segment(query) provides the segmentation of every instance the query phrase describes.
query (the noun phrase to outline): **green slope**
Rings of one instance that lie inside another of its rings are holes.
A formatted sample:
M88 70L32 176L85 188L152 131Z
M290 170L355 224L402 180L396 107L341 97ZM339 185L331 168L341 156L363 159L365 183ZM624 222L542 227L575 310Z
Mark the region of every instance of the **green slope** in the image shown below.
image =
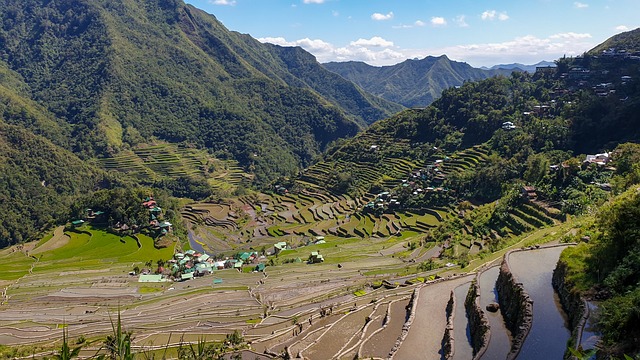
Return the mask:
M229 31L211 15L178 1L140 0L97 1L79 0L61 3L38 0L6 0L1 2L0 54L29 87L30 97L57 117L72 126L70 133L74 152L86 157L116 153L122 149L157 138L171 142L187 142L233 157L245 168L255 172L257 182L265 182L281 175L291 174L321 152L327 144L339 138L355 135L361 126L389 115L400 107L364 93L349 82L325 70L308 54L298 49L285 49L260 43L249 36Z
M96 185L101 177L101 172L87 164L68 151L61 148L42 137L16 126L6 124L0 120L0 214L0 247L15 243L32 239L68 214L69 208L75 196L91 191Z
M420 60L408 60L392 66L375 67L361 62L334 62L323 64L324 67L354 82L368 92L393 102L399 103L407 107L423 107L428 105L438 98L445 89L461 85L466 81L480 80L501 74L506 75L512 71L506 70L485 70L473 68L468 64L449 60L446 56L436 57L430 56Z

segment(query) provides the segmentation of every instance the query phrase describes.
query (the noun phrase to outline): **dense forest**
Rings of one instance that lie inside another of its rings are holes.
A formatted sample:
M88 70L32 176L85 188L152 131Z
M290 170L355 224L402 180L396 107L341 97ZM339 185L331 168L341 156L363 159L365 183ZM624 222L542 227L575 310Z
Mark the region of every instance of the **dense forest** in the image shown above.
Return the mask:
M80 0L62 3L35 0L23 1L0 1L1 24L0 29L0 68L11 69L27 85L24 95L42 107L60 122L72 150L83 158L108 155L138 144L158 139L174 142L186 142L210 149L218 155L233 157L248 169L253 164L257 182L264 183L279 175L293 175L298 167L306 165L334 139L355 135L361 126L390 115L402 107L365 93L350 82L322 68L311 55L299 49L288 49L262 44L249 36L229 31L211 15L178 1L147 0L138 2L88 1Z
M408 107L423 107L427 106L440 97L441 93L446 89L462 85L464 82L481 80L499 75L509 75L513 70L499 69L493 69L487 70L474 68L465 63L449 60L445 54L438 57L429 56L422 59L410 59L394 65L378 67L369 65L363 62L352 61L348 62L332 62L323 64L324 67L336 73L353 82L372 94Z
M212 194L204 179L196 176L154 179L142 182L114 173L106 175L95 160L117 154L143 144L170 142L208 150L211 156L237 160L245 170L252 173L255 184L264 186L278 177L295 175L298 169L309 164L330 143L339 138L353 136L364 126L400 110L401 106L366 93L350 82L326 70L309 54L300 49L288 49L260 43L249 36L229 31L211 15L178 1L94 1L76 0L62 3L38 0L2 0L0 4L0 123L2 127L1 166L3 170L0 197L4 198L0 242L2 246L35 238L41 230L68 218L68 207L75 197L94 189L111 188L118 184L152 186L169 190L174 195L202 199Z

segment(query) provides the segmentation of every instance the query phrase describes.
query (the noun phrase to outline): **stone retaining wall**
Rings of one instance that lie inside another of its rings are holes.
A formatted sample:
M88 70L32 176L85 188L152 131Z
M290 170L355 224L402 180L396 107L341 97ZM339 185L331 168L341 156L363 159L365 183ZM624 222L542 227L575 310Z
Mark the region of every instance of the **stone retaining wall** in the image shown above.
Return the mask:
M488 319L484 311L481 307L480 302L479 273L472 282L465 301L465 307L469 322L470 332L474 357L472 359L480 359L487 350L490 338L490 328Z
M511 349L507 356L507 360L512 360L517 357L532 326L533 314L533 302L521 283L517 282L508 265L508 257L511 251L504 255L496 285L496 289L498 294L500 309L506 324L507 328L511 331L513 338Z
M566 277L568 269L566 263L560 260L553 272L552 284L554 289L558 295L562 306L569 318L569 325L572 335L572 340L576 349L580 344L580 340L582 337L582 332L589 315L589 309L585 299L577 291L573 291L573 284L567 281Z
M400 347L402 343L406 338L412 323L415 317L417 306L419 294L421 287L417 287L413 292L408 305L407 306L408 317L403 326L401 334L398 338L394 346L391 350L388 357L389 359L393 359L393 357Z
M455 350L454 327L454 314L456 305L455 292L451 290L450 298L447 304L446 311L447 322L442 342L443 359L448 360L454 359L453 358Z

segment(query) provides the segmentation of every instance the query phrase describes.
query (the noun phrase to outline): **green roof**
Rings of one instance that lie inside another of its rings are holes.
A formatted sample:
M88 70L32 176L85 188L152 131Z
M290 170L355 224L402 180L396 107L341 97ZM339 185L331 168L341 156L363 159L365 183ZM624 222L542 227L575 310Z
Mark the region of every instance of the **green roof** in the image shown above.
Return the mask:
M82 219L78 220L75 220L71 222L74 225L80 225L84 223L84 220L80 220Z
M256 271L263 271L266 267L266 265L262 263L258 264L255 268Z
M193 273L185 273L181 275L181 279L184 280L191 279L195 276L194 275Z
M139 276L139 280L137 281L144 283L154 283L163 282L162 275L160 275L150 274L146 275L143 274Z
M190 249L186 251L185 254L190 255L196 254L194 253L197 251L195 251L191 249Z
M238 261L234 264L234 268L241 268L243 264L243 262L242 261Z
M244 261L245 260L249 259L251 256L251 254L247 252L246 252L239 254L239 258Z
M314 256L315 257L319 256L319 252L317 251L313 251L312 253L311 251L311 256Z

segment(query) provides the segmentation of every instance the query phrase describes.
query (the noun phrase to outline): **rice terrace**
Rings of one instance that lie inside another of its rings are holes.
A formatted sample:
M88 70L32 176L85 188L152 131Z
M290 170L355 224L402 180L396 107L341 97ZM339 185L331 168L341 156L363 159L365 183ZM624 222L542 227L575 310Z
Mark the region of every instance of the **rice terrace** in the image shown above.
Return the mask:
M349 360L640 359L640 28L632 30L634 1L555 2L552 7L518 3L399 1L97 0L0 0L0 359L193 360L272 359ZM431 55L434 48L452 53Z
M219 342L239 329L244 340L243 347L257 356L320 359L411 357L418 353L436 359L443 350L442 339L448 327L446 310L452 291L469 285L477 271L489 263L498 263L506 250L555 241L575 226L544 214L550 212L531 201L517 206L503 227L493 230L494 238L475 236L469 224L465 225L466 241L455 243L436 241L429 232L449 219L463 219L463 210L451 207L393 211L394 201L390 192L364 193L356 197L335 194L323 187L325 165L320 163L307 170L291 191L280 184L270 193L253 192L212 202L183 204L181 214L188 231L188 242L171 241L169 246L157 248L150 234L123 235L122 223L106 228L97 211L85 220L59 227L40 241L2 250L0 279L3 285L0 330L2 344L27 347L37 354L60 342L65 328L70 339L81 338L86 344L81 353L88 357L100 351L97 340L110 332L116 312L127 330L134 332L133 348L140 352L174 351L181 343L197 341ZM383 179L386 188L401 187L419 172L437 165L439 178L484 160L483 148L431 158L426 164L389 159L388 172L363 171L365 184ZM150 174L147 160L172 147L157 146L144 150L146 162L139 163L135 171L128 164L120 171ZM140 199L140 206L151 211L153 219L163 220L159 205L152 198ZM230 177L214 175L218 184L234 190L245 174ZM469 259L463 270L456 259L464 252ZM456 332L464 335L468 322L459 319L454 323L465 328ZM205 159L192 167L197 172L210 160ZM489 252L489 245L499 239L501 245ZM106 167L125 160L105 160ZM435 185L423 191L444 191ZM458 296L458 306L464 303L464 296ZM483 210L472 206L466 212Z

